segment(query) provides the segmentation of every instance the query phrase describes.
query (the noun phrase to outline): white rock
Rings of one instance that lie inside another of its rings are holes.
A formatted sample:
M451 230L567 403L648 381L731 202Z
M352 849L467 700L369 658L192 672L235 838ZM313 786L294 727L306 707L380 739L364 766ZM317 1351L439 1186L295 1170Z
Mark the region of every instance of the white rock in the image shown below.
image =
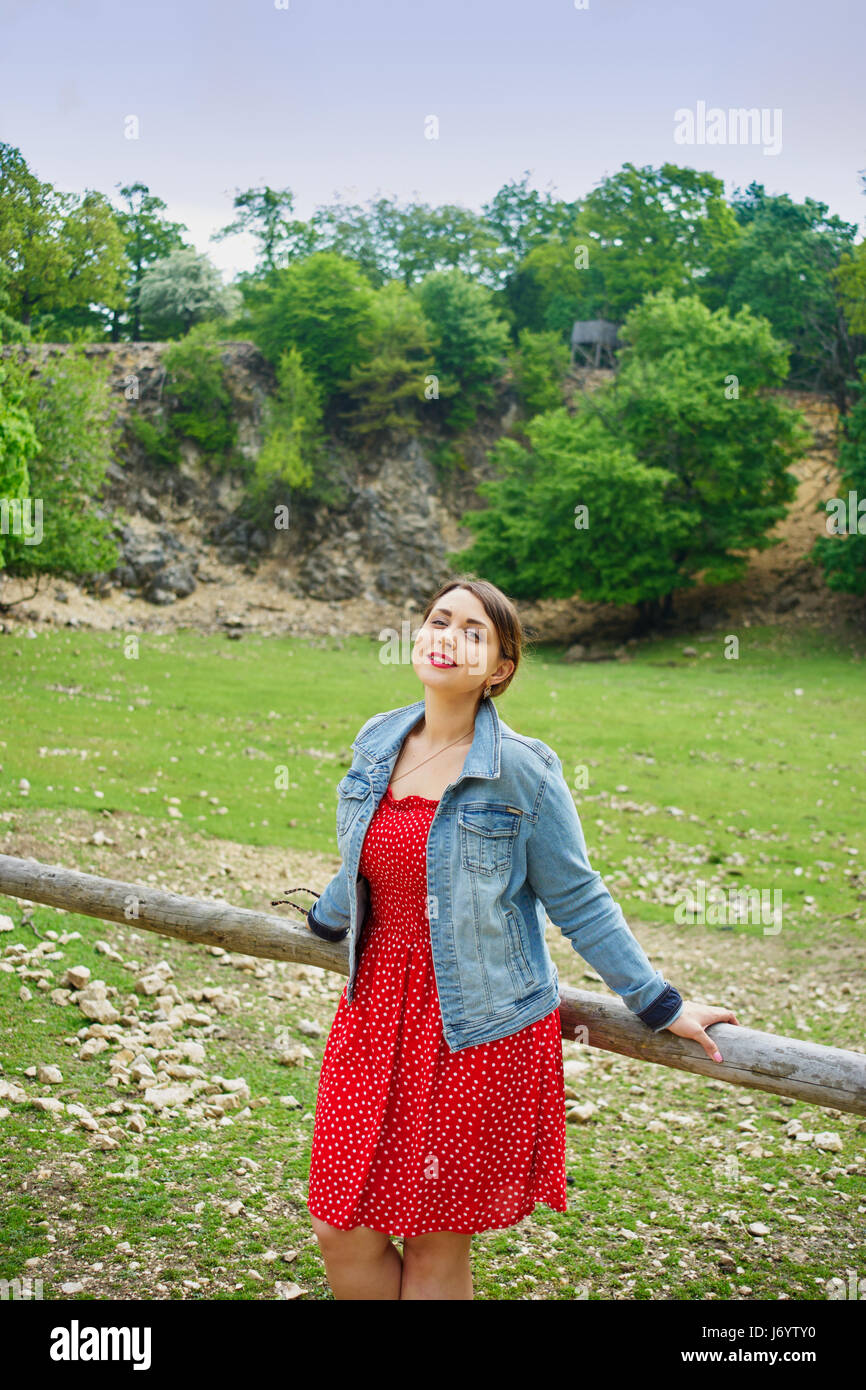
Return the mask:
M18 1103L28 1102L29 1098L25 1090L15 1083L0 1079L0 1099Z
M102 940L94 942L94 948L98 953L106 955L109 959L118 960L122 959L121 954L109 943Z
M129 1074L137 1080L147 1079L152 1080L156 1079L152 1066L146 1057L139 1056L132 1064L129 1068Z
M830 1131L822 1131L814 1134L813 1139L814 1145L818 1148L824 1150L829 1150L841 1152L843 1149L843 1143L838 1133Z
M152 996L162 993L165 989L166 981L163 976L155 972L150 972L138 978L135 982L135 989L137 993Z
M572 1106L567 1110L566 1117L567 1121L578 1123L587 1123L597 1112L597 1107L591 1100L579 1105Z
M36 1074L39 1081L46 1084L61 1084L63 1081L63 1076L58 1066L54 1065L38 1064Z
M148 1087L144 1092L144 1099L146 1103L151 1104L157 1109L161 1109L165 1107L182 1105L194 1097L194 1093L190 1087L182 1085L178 1086L162 1086Z
M305 1058L312 1058L313 1054L308 1047L299 1043L282 1043L277 1045L276 1050L277 1060L280 1064L290 1066L303 1066Z
M81 1011L86 1017L104 1024L116 1023L121 1016L120 1012L106 999L93 998L85 999L80 995L76 1001Z
M119 1147L118 1141L106 1133L96 1132L92 1134L89 1142L91 1147L100 1150L112 1150Z
M747 1229L752 1234L756 1236L765 1236L770 1234L770 1228L763 1223L755 1221L749 1224Z
M80 965L68 968L60 982L63 985L68 985L77 990L83 990L88 984L91 978L91 972L90 968L84 965Z

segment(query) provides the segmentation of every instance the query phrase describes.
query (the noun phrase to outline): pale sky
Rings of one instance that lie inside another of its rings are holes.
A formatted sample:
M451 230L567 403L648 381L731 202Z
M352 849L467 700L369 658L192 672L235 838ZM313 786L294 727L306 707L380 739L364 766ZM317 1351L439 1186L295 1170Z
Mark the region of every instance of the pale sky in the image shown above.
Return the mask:
M666 161L711 171L724 179L726 194L755 180L798 201L809 195L866 230L866 201L857 171L866 169L865 5L862 0L729 0L725 5L692 0L437 0L159 0L127 5L98 0L0 0L0 139L19 147L36 175L66 191L100 190L115 201L119 184L140 180L168 204L168 216L187 225L190 238L228 277L253 265L253 242L248 236L211 244L210 233L231 220L234 191L264 184L294 190L296 215L304 218L336 195L360 204L377 195L463 204L476 210L504 184L530 170L530 185L568 199L583 196L626 161L657 166ZM703 108L755 108L763 112L770 141L678 144L676 111L696 111ZM125 138L125 121L137 117L138 139ZM424 137L430 116L438 118L438 139Z

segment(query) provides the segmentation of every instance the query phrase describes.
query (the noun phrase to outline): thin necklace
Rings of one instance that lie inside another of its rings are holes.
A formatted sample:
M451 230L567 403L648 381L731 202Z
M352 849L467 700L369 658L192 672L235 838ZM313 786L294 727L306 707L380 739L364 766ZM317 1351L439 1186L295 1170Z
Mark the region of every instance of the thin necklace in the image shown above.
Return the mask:
M399 777L391 779L391 783L401 780L411 772L415 770L434 757L439 755L442 752L462 741L474 736L474 730L472 735L468 734L439 750L429 757L402 774Z

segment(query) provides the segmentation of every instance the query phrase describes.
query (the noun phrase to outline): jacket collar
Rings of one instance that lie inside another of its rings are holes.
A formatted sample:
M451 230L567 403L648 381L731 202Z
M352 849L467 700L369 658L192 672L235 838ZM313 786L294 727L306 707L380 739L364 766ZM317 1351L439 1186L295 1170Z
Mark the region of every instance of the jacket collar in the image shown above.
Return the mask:
M426 704L423 698L407 706L390 711L350 745L378 764L387 762L392 770L405 737L424 715ZM466 756L461 776L498 778L500 774L501 722L492 698L485 698L481 702L475 721L473 740Z

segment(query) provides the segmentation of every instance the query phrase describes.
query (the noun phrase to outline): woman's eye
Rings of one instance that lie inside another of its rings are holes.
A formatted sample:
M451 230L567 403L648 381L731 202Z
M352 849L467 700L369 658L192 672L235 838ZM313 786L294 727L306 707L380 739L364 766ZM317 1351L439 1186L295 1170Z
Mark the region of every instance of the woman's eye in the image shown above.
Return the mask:
M474 629L467 629L467 633L477 639L475 640L480 640L481 634L480 630ZM441 625L447 625L444 620L436 619L431 622L432 626Z

